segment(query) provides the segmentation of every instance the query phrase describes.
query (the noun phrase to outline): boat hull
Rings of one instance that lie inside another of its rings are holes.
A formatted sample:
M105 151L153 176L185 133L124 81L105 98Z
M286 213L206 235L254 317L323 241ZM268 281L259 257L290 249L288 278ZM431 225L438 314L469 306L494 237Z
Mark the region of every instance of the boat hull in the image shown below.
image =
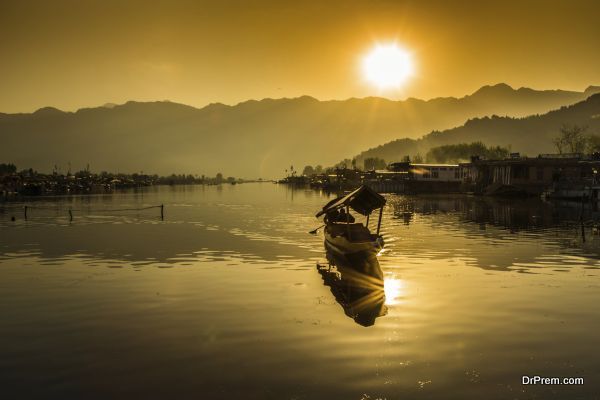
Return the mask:
M339 236L341 235L333 236L328 229L325 229L325 247L329 250L342 255L352 255L362 253L369 254L371 253L376 254L383 249L384 244L383 239L380 235L370 235L369 240L351 241L344 236Z

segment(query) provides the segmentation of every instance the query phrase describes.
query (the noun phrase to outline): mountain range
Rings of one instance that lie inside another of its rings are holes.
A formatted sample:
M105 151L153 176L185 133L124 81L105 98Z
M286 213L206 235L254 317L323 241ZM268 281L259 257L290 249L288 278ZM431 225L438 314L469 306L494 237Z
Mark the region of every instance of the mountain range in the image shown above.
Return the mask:
M586 134L600 135L600 94L594 94L587 99L569 106L565 106L542 115L533 115L521 118L501 117L495 115L471 119L461 126L441 131L434 131L419 139L404 138L395 140L360 153L356 157L357 165L361 165L365 158L372 157L382 158L388 162L399 161L406 155L413 157L418 154L424 157L431 148L450 144L469 143L480 141L489 146L502 146L526 156L533 157L545 153L558 153L553 140L559 136L561 127L565 124L568 128L577 125L584 128Z
M547 129L532 129L525 135L511 130L535 127L536 116L519 120L502 117L483 118L494 115L520 118L543 113L579 102L600 91L600 87L590 86L583 92L555 90L514 89L505 84L483 87L472 94L459 98L448 97L423 100L411 98L399 101L373 97L358 99L320 101L308 96L294 98L251 100L231 106L218 103L199 108L171 102L129 102L121 105L109 104L68 113L48 106L32 113L0 114L0 162L12 162L20 168L30 167L42 171L49 171L57 164L64 170L69 163L75 171L89 165L95 171L204 174L213 175L217 173L245 178L278 178L293 164L297 170L307 164L327 166L371 148L359 157L378 153L389 162L403 154L412 154L434 144L469 140L473 137L491 144L512 144L513 149L534 152L542 133L547 136ZM397 138L403 138L408 147L399 146ZM496 128L492 129L486 120L494 120ZM556 116L556 123L562 122L562 116ZM383 147L377 146L392 141Z

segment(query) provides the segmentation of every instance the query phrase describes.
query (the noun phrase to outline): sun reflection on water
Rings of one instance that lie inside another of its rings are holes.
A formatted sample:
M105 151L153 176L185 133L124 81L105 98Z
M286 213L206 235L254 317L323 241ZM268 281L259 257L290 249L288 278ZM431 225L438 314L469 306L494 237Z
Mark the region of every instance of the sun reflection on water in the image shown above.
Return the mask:
M392 276L393 277L388 277L384 278L385 305L391 305L398 304L403 291L404 286L403 282L399 279Z

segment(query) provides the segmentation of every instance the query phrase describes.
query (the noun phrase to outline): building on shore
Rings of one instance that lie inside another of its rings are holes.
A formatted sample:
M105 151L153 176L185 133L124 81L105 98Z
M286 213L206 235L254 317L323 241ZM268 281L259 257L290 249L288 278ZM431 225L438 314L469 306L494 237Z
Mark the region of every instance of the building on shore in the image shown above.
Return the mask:
M562 155L550 154L542 154L535 158L521 157L515 154L510 158L502 160L483 160L475 158L469 163L464 163L460 165L463 182L463 190L471 191L475 193L489 195L512 195L539 196L544 193L554 193L558 198L561 192L571 198L577 191L579 198L593 186L597 185L597 172L600 168L600 160L592 158L586 158L578 154L566 154ZM570 193L564 192L569 189Z
M373 189L381 193L470 193L495 196L542 196L567 199L598 198L600 194L600 179L597 174L600 169L600 156L586 156L579 154L541 154L536 157L523 157L514 152L508 159L487 160L472 156L472 161L458 164L434 164L402 162L391 163L385 170L364 171L345 168L333 170L328 174L316 175L312 177L302 177L302 182L309 182L312 187L335 191L352 189L362 184L368 185Z
M460 192L462 180L461 175L461 167L457 164L432 164L401 162L389 164L388 169L396 173L405 173L404 192L409 193L451 193Z
M398 163L393 163L388 166L388 170L408 173L409 179L418 181L455 182L461 182L460 167L458 164L428 164L420 163L400 162Z

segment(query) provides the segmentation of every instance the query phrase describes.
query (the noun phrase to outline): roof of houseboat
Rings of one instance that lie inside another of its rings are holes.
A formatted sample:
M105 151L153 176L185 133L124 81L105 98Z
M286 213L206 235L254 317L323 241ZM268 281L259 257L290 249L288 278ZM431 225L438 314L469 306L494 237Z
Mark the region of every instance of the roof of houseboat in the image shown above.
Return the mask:
M368 215L374 210L382 207L385 205L386 201L384 197L366 185L362 185L361 187L344 196L336 198L325 205L322 210L315 214L317 218L331 210L337 209L348 206L354 210L354 211L363 215Z

